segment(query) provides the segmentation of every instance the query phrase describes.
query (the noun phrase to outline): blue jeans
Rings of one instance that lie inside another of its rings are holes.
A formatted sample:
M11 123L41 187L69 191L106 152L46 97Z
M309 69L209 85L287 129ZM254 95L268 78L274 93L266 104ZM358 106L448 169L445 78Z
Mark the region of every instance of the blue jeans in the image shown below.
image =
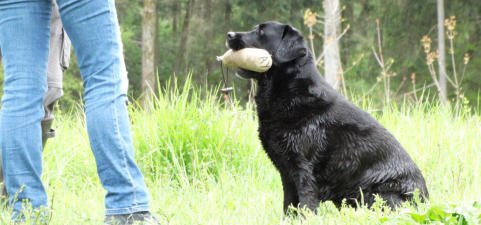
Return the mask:
M62 20L76 52L85 90L84 96L87 125L91 149L95 157L99 178L107 193L105 197L106 215L123 214L149 210L149 196L141 173L134 160L134 153L127 110L125 93L121 88L124 83L121 77L125 71L119 27L115 8L114 0L57 0ZM34 208L47 207L47 195L41 180L42 167L41 122L44 114L43 99L47 89L46 76L47 62L49 51L49 28L52 0L0 0L0 47L2 51L5 71L4 93L0 113L0 145L4 169L5 183L10 199L10 203L16 212L22 212L22 202L26 202Z

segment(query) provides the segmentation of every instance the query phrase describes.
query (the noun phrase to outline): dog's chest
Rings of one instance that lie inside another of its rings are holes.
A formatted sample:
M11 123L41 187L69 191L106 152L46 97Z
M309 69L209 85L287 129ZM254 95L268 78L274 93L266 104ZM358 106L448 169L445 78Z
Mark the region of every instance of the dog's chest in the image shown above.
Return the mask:
M275 122L261 122L259 129L259 135L264 148L271 158L282 160L301 157L304 160L311 160L314 156L325 148L326 142L326 135L325 126L318 121L314 120L307 120L305 121L299 121L297 124L293 123L285 123L281 121Z

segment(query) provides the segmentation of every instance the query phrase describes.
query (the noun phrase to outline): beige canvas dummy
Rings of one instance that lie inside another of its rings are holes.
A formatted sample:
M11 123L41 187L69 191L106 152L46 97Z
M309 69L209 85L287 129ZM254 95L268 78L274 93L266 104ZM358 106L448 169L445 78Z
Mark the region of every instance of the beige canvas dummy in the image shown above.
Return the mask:
M222 61L225 66L233 68L240 68L262 73L270 69L272 65L272 60L271 56L267 51L263 49L253 48L245 48L235 51L230 49L225 53L221 56L217 56L217 61Z

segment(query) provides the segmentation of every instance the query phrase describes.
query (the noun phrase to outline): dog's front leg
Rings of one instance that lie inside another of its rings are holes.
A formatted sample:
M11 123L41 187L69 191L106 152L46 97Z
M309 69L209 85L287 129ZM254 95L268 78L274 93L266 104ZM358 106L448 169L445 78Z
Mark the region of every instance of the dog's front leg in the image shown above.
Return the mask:
M296 185L293 179L286 173L281 173L281 178L283 187L284 197L284 212L286 215L291 213L290 212L289 208L290 206L294 207L298 207L299 203L299 196L297 190Z
M301 209L305 207L305 208L310 209L314 213L319 205L319 200L317 188L315 180L312 171L309 166L306 168L299 168L297 175L296 186L298 193L300 205L299 206Z

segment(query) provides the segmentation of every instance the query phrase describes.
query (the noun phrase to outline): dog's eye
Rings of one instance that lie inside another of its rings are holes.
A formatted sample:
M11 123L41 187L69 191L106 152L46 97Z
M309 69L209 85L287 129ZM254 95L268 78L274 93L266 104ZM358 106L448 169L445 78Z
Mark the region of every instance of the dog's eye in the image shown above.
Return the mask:
M263 34L264 36L264 32L262 28L258 28L258 35L262 36Z

